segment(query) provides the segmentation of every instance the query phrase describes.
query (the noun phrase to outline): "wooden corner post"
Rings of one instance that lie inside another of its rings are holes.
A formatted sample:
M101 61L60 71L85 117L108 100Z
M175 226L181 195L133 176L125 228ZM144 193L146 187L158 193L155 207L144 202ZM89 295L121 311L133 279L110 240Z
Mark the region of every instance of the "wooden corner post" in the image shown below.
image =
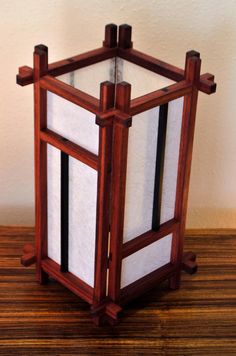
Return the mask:
M182 266L185 270L185 265L188 264L183 254L183 248L185 227L187 210L187 206L189 187L191 165L193 145L196 111L198 95L198 91L200 76L201 61L199 53L194 51L191 51L186 53L185 76L186 81L192 84L192 89L190 93L184 97L182 123L180 144L178 169L176 194L175 215L175 219L180 222L178 230L173 236L171 259L171 262L177 267L176 272L170 279L170 286L173 290L179 288L181 272ZM190 263L194 262L195 259L195 255L191 255ZM196 263L192 264L193 272L196 271Z
M42 270L41 263L42 259L47 256L47 143L40 141L40 131L47 128L47 90L40 88L40 78L47 73L48 67L48 50L46 46L42 45L35 46L34 57L34 113L35 117L34 121L35 139L35 239L36 261L36 272L37 280L41 283L47 282L47 274Z
M121 83L117 84L116 93L116 108L121 112L114 117L113 128L113 147L112 170L112 192L111 215L110 255L109 272L109 280L108 295L111 300L116 303L119 303L120 295L121 270L122 258L123 233L124 221L125 197L126 179L128 144L128 138L129 128L131 125L131 117L127 114L130 106L130 102L131 84L122 81Z
M108 259L108 242L110 218L110 197L111 175L112 145L112 115L104 118L97 116L96 122L99 126L99 144L98 167L97 210L96 244L95 253L95 271L94 294L94 304L98 304L104 302L106 294ZM115 84L108 81L101 83L100 91L100 105L101 113L106 113L106 111L114 107L115 93Z

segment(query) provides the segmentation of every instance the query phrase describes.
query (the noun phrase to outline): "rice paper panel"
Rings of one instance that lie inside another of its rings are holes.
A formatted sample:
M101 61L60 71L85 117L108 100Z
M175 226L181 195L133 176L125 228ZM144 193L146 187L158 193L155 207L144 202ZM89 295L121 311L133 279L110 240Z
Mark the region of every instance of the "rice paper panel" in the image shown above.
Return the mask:
M121 285L121 289L132 283L152 272L161 267L169 263L171 258L171 252L172 234L170 234L153 243L138 251L122 260Z
M156 158L156 154L159 112L159 107L146 111L133 117L132 125L129 131L127 170L126 189L125 204L124 227L124 243L151 229L152 223L153 200Z
M96 221L97 186L97 171L71 157L69 159L69 271L91 286L94 286L95 247Z
M47 94L48 103L47 116L47 127L51 130L71 141L79 145L93 153L98 154L98 137L99 129L95 122L95 115L79 106L59 96L48 91Z
M97 98L101 97L100 96L100 83L106 81L115 82L115 58L113 58L79 69L74 71L63 75L58 77L58 79Z
M47 147L47 187L48 193L47 199L48 209L47 213L48 223L48 257L55 261L56 263L61 264L61 258L60 248L61 244L60 241L61 207L61 193L60 158L60 151L52 146L48 144Z
M169 102L168 107L167 127L166 138L165 155L164 162L163 183L162 190L160 224L166 222L174 217L176 196L176 190L178 167L180 142L182 121L183 103L183 97Z
M118 57L117 60L117 74L116 81L119 82L125 81L131 83L131 99L140 96L144 95L175 83L172 81L164 77L137 65Z

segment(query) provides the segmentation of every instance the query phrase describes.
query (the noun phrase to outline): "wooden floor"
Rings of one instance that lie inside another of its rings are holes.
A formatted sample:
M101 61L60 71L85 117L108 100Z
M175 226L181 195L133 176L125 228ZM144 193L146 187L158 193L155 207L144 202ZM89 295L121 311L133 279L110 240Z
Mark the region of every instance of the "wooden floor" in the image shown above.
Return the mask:
M25 269L18 263L24 243L33 241L33 230L29 228L0 228L0 355L117 355L177 355L184 356L188 355L221 356L236 355L236 236L228 235L187 236L185 246L187 250L192 250L198 253L199 271L194 277L183 273L181 290L175 291L169 291L165 282L154 290L127 306L121 324L115 327L95 327L90 318L88 305L56 282L52 281L46 286L40 286L35 281L33 268Z

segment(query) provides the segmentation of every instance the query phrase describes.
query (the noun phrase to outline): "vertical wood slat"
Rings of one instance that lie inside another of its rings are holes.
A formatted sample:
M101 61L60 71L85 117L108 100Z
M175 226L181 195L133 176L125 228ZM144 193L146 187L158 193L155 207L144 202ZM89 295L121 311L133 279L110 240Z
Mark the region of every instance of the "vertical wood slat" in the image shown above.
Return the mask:
M128 146L128 134L131 123L130 116L129 121L125 120L123 122L116 116L113 123L113 146L112 169L112 191L111 214L110 252L109 277L108 295L115 303L119 302L120 296L121 271L122 259L123 233L124 223L125 196ZM117 83L116 96L116 108L124 112L129 112L131 86L129 83L123 82L118 84Z
M160 106L159 117L158 130L157 141L156 164L155 173L154 190L153 205L152 226L152 230L158 230L160 227L161 204L162 194L163 179L164 167L165 150L166 140L167 127L168 107L168 103Z
M69 228L69 156L65 153L61 151L61 272L68 272L69 250L68 252L69 244L68 238Z
M35 146L35 235L36 257L36 277L39 282L43 283L47 281L47 274L41 269L41 260L47 256L47 147L46 143L40 140L40 130L46 128L47 124L47 91L40 88L39 80L41 76L47 73L48 67L48 51L46 46L42 45L35 46L34 55L34 124Z
M97 202L97 215L96 236L95 259L95 271L94 294L94 303L100 303L106 296L107 273L108 247L109 228L110 218L110 197L111 175L112 144L112 117L103 120L97 117L96 121L99 126L99 145L98 168L98 179ZM103 113L114 106L115 92L115 84L108 82L101 83L100 89L100 108Z
M189 187L191 164L193 145L194 132L198 92L198 88L200 77L201 60L198 54L188 52L186 55L186 63L185 74L186 80L192 83L192 92L185 96L183 110L181 134L178 170L176 195L175 216L176 220L180 221L179 229L173 236L172 243L171 262L177 265L177 272L174 276L170 278L170 287L174 289L178 288L180 283L181 268L182 262L183 248L185 225L186 221L187 205Z

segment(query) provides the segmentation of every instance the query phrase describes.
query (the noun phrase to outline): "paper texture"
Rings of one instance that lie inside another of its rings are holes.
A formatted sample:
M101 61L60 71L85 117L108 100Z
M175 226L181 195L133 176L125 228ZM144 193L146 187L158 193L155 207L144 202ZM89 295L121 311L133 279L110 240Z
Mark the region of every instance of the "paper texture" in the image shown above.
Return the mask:
M96 218L97 182L97 172L88 166L71 157L69 159L69 271L81 279L88 284L93 287L94 283L94 261ZM61 227L60 216L61 203L60 194L61 180L60 169L60 151L48 144L48 257L60 264L60 225Z
M159 113L159 106L133 117L133 122L129 132L128 155L124 231L124 243L151 229L153 202L156 154ZM69 162L69 271L91 286L94 285L95 241L96 223L97 174L95 170L70 157ZM107 80L114 81L116 69L116 81L129 81L132 86L132 98L136 97L169 85L173 82L138 66L121 59L112 59L76 71L59 77L63 81L99 98L100 82ZM84 109L48 91L48 128L64 137L98 155L98 137L99 129L95 122L95 115ZM183 100L182 98L169 103L164 168L161 219L161 224L174 217L174 211L180 135L182 116ZM60 151L48 145L48 256L60 264ZM172 235L167 236L125 259L122 264L122 287L127 285L169 262L171 246Z
M47 110L48 129L49 129L61 135L71 141L96 154L98 154L98 132L99 130L98 125L95 124L95 115L92 113L48 91L47 97L48 99L48 112Z
M170 234L159 240L153 243L139 251L125 258L122 262L121 285L121 289L146 275L170 262L170 261L172 234Z
M128 153L127 174L124 229L124 243L151 229L152 223L152 217L155 173L156 157L157 138L159 115L159 107L134 116L132 126L129 130ZM175 203L179 148L182 117L183 98L169 102L167 122L167 130L164 165L163 186L161 212L161 217L160 222L163 223L173 218Z

